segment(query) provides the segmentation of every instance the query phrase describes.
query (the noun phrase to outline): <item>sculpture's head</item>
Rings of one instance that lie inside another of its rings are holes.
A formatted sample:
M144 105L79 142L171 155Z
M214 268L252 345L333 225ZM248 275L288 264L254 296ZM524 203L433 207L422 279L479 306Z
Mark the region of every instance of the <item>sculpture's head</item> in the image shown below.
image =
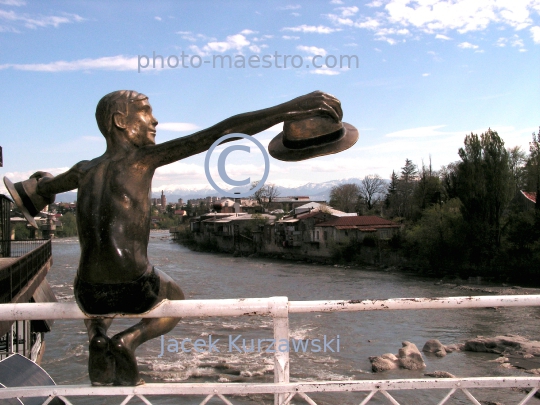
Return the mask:
M158 122L152 114L152 109L148 101L148 97L135 91L125 90L120 90L108 94L101 99L98 104L96 110L96 119L99 128L109 144L113 137L124 136L129 142L138 147L151 144L155 144L156 126Z

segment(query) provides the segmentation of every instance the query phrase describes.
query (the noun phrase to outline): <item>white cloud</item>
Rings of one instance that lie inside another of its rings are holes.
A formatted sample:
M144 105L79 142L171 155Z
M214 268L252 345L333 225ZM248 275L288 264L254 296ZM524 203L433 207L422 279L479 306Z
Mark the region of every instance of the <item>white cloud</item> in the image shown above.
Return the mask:
M322 68L320 69L315 69L310 71L311 74L326 75L331 75L329 76L338 75L341 73L339 71Z
M73 61L59 61L47 63L23 64L4 64L0 65L0 70L9 68L17 70L51 72L90 70L112 70L121 71L138 69L138 57L128 57L121 55L116 56L93 59L84 59Z
M421 127L402 130L390 133L385 135L385 137L394 138L414 138L421 137L436 136L448 134L447 132L437 131L437 130L446 126L447 125L439 125L435 126Z
M498 47L505 47L507 43L507 38L502 37L497 40L496 45Z
M477 49L480 47L477 45L475 45L468 42L463 42L459 44L458 43L458 47L464 49Z
M245 29L241 31L240 34L245 35L249 35L257 33L256 31L251 30L247 29Z
M355 15L359 10L359 8L355 6L350 6L352 7L339 7L335 10L337 10L341 11L341 16L344 17L349 17Z
M192 131L199 129L199 126L196 125L192 123L172 122L167 122L163 123L159 123L157 127L158 130L171 131L177 132Z
M331 0L330 3L331 4L341 4L339 5L343 4L343 1L341 0Z
M353 20L352 20L349 18L343 18L339 16L332 14L327 15L327 16L333 23L338 25L353 26L354 24Z
M368 18L361 22L354 23L355 27L368 29L373 30L381 26L381 22L376 19L369 17Z
M383 5L383 2L380 0L375 0L370 3L367 3L366 6L369 7L379 7Z
M423 73L422 75L423 77L427 77L430 76L430 73Z
M26 5L26 2L22 0L0 0L0 4L10 6L22 6Z
M244 35L240 34L228 36L225 41L217 42L219 41L208 42L202 49L207 52L214 51L223 53L229 50L235 50L239 51L243 48L250 45L250 41L248 41Z
M296 10L301 8L301 5L286 5L288 6L280 7L281 10Z
M439 34L438 34L434 37L437 39L446 40L450 40L453 39L445 35Z
M155 16L154 19L158 21L162 21L162 18L158 16Z
M47 16L31 17L27 14L21 14L11 11L0 10L0 20L5 20L14 23L21 22L26 28L35 29L39 27L47 27L51 26L57 28L62 24L78 22L84 21L84 18L76 14L62 13L62 15L52 16Z
M320 48L313 46L305 46L301 45L296 47L299 50L310 54L317 55L325 56L327 53L325 49L324 48Z
M311 33L328 34L333 32L340 31L340 29L337 29L324 26L321 25L317 26L304 25L306 24L295 27L286 27L281 30L285 31L300 32L307 33Z
M534 42L537 44L540 44L540 26L535 26L530 29L530 32Z
M523 40L516 35L515 35L512 41L512 47L524 48L524 45Z
M297 36L291 36L285 35L281 37L286 40L297 40L301 38Z
M445 40L452 39L447 35L447 31L456 31L460 33L485 30L489 25L498 24L499 29L508 26L520 31L533 24L532 16L540 11L540 2L535 0L416 0L385 0L384 8L372 17L364 17L354 23L355 27L373 30L379 27L392 28L405 27L414 33L436 34L436 38ZM370 7L383 7L383 1L376 0L366 5ZM350 25L350 21L341 21L343 25ZM538 30L534 29L530 33L534 36ZM340 23L338 19L334 18L334 23ZM535 35L540 37L540 33Z

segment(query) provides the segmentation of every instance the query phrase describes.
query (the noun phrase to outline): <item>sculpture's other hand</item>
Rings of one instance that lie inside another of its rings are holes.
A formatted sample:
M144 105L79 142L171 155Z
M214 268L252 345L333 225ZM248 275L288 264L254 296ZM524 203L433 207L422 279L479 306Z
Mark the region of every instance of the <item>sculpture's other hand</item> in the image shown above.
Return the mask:
M41 171L38 171L31 175L30 178L36 178L38 181L42 179L43 178L51 178L55 177L50 173Z
M337 122L341 121L343 114L340 101L335 97L329 94L319 91L314 91L314 92L301 96L292 100L287 104L290 109L286 120L300 120L315 116L330 116Z

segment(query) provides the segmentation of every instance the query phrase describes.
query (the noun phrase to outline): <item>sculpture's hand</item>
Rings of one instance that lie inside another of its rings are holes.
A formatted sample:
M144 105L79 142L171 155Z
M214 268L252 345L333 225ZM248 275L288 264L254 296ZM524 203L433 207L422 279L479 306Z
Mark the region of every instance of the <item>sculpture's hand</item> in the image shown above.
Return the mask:
M316 91L294 99L287 103L286 104L289 109L287 120L299 120L311 117L324 115L332 117L335 121L341 121L343 114L340 101L332 95L319 91Z
M31 175L30 178L36 178L38 181L42 179L43 178L51 178L55 177L50 173L41 171L38 171Z

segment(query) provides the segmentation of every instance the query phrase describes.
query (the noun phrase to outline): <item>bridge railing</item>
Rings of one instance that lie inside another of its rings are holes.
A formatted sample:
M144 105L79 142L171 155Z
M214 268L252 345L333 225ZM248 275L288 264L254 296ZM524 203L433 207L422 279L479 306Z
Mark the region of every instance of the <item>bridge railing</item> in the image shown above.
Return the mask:
M151 404L147 397L155 395L199 395L204 396L200 405L205 405L215 396L226 404L232 404L230 395L274 394L274 405L286 405L299 398L312 405L317 403L307 394L319 392L367 392L360 405L366 405L376 396L384 398L393 405L400 404L389 391L412 390L447 390L446 395L436 404L444 405L460 391L472 404L481 405L469 390L479 388L517 388L528 391L518 404L527 404L540 387L540 376L520 377L491 377L469 378L334 381L290 382L289 351L275 350L274 355L274 383L208 383L198 384L180 383L150 384L134 387L94 387L86 385L43 387L21 387L0 389L0 399L20 397L59 397L67 404L72 403L65 397L90 396L126 396L121 405L127 404L132 398L137 397L147 404ZM164 301L149 312L138 315L110 315L116 318L142 318L270 315L273 319L275 343L282 339L289 340L289 313L357 311L381 311L395 310L500 307L540 306L540 295L502 295L496 296L444 297L440 298L410 298L375 300L290 301L285 297L207 300ZM58 303L0 304L0 320L45 319L88 319L75 303Z
M52 253L51 240L45 239L33 239L35 240L14 241L10 241L11 247L10 257L17 258L17 259L5 266L0 266L0 303L9 303L27 284L30 279L35 276L51 257Z

